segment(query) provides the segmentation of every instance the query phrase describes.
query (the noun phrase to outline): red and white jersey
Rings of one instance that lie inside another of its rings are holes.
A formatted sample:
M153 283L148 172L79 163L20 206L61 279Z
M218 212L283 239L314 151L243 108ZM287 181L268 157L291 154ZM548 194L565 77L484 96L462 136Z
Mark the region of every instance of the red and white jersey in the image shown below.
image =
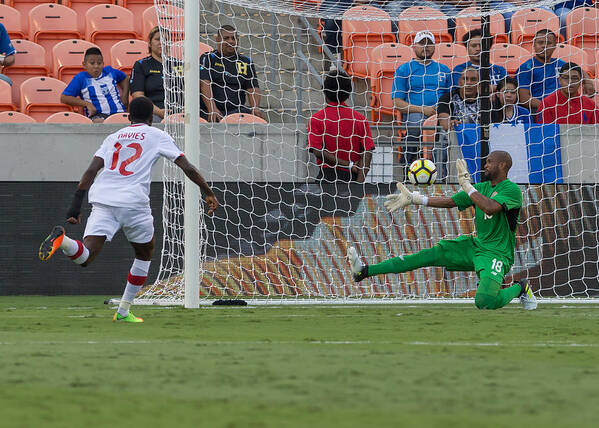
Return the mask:
M128 207L132 208L149 206L149 197L152 167L161 156L173 161L184 154L177 146L174 141L166 132L146 124L132 124L108 136L94 155L104 160L104 168L97 176L89 191L89 202L118 207Z

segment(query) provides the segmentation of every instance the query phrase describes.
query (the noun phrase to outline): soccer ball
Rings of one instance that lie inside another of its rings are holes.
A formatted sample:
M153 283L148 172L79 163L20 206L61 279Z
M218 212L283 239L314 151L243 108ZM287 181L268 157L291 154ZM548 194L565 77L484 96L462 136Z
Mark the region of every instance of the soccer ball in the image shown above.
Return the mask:
M437 170L435 164L431 161L427 159L418 159L411 164L408 170L408 178L411 183L415 185L430 185L434 183L436 179L437 175Z

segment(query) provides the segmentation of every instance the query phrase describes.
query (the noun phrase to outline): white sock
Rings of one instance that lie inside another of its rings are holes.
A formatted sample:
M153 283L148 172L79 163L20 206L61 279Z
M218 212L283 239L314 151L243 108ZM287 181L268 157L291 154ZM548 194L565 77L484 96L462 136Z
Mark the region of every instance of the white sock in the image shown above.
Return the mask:
M82 264L88 259L89 255L89 251L80 241L72 239L65 235L63 239L62 243L60 247L65 255L66 255L77 264Z
M144 284L146 280L151 261L144 261L137 259L135 259L129 273L126 287L119 305L118 312L120 315L126 317L129 313L129 309L134 300L135 297Z

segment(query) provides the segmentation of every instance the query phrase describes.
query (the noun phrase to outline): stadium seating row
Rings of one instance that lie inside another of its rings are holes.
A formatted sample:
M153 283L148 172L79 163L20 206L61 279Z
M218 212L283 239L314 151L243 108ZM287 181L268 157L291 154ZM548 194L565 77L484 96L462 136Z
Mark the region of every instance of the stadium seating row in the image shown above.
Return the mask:
M141 19L135 19L134 13L130 10L117 4L112 4L105 2L77 2L69 0L70 4L92 6L78 14L76 9L68 7L63 4L43 2L30 9L25 18L18 9L5 4L0 4L0 20L6 28L11 39L28 39L45 47L50 61L52 46L59 41L70 38L83 38L98 45L103 49L122 39L135 38L145 39L151 28L158 25L159 20L166 28L170 28L174 39L182 38L182 29L175 29L170 23L178 16L182 16L183 11L175 6L153 6L153 2L144 5L145 9L140 13Z
M348 72L357 77L368 77L368 66L373 49L380 44L396 42L395 35L392 31L391 19L388 13L378 8L370 6L356 6L347 10L343 16L342 28L343 52ZM499 13L496 19L491 21L491 32L500 51L508 51L506 62L513 54L518 53L517 58L529 58L532 48L532 40L536 32L541 29L550 29L559 35L560 26L558 17L550 11L536 8L518 10L512 17L510 37L512 47L508 47L503 19ZM596 53L599 41L599 8L580 7L571 11L567 18L567 35L568 45L587 52L586 62L579 63L584 67L591 68L595 74ZM416 33L423 30L431 31L437 39L444 43L452 42L452 38L448 31L447 16L435 9L423 6L414 6L405 10L400 16L411 19L398 21L398 41L405 45L410 45ZM466 17L456 19L456 39L460 41L465 33L481 26L480 17ZM462 14L473 14L481 11L476 8L463 9ZM561 47L572 50L572 55L581 57L575 49ZM419 21L417 17L428 17ZM500 60L493 62L502 65ZM369 20L362 20L368 15Z
M70 111L58 111L47 116L42 123L87 124L93 124L92 120L81 114ZM267 124L265 120L251 114L240 113L236 113L225 116L220 123L227 124ZM39 123L33 116L17 111L4 111L0 113L0 123ZM105 119L103 123L108 124L129 124L129 113L116 113ZM184 123L184 113L178 113L167 117L162 123ZM199 123L208 123L205 119L199 118Z

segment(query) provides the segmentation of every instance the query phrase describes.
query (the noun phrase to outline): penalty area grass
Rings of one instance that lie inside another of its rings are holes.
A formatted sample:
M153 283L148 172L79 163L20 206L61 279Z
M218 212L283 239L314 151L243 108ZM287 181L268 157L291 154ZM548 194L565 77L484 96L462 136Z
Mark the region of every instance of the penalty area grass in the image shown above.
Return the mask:
M69 297L0 297L0 402L3 408L0 426L21 427L109 426L180 427L429 427L575 427L596 426L596 391L599 378L598 305L540 304L536 311L525 312L514 303L498 311L479 311L472 305L432 305L204 307L196 311L175 307L137 306L132 310L147 321L143 324L112 323L113 308L104 305L101 296Z

